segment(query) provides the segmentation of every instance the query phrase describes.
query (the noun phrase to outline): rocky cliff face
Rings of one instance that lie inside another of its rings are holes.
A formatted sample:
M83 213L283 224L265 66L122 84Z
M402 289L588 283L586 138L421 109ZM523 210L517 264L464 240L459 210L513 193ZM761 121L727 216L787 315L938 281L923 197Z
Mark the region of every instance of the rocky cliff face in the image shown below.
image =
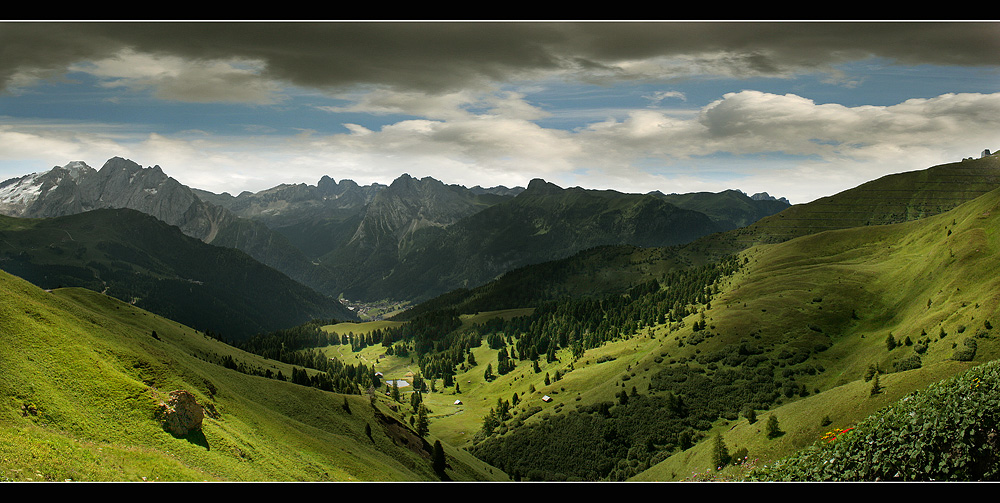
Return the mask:
M188 188L165 174L159 166L144 168L132 161L116 157L107 161L100 170L96 170L79 161L42 173L38 173L5 182L0 189L0 213L16 217L41 218L69 215L102 208L128 208L140 211L181 229L191 236L210 243L222 215L203 202Z
M362 250L370 250L385 244L395 248L415 231L428 226L445 227L484 208L474 193L464 188L446 185L440 181L427 177L419 180L405 174L398 178L385 190L379 191L368 206L362 220L348 246L356 246Z
M178 228L187 235L211 244L237 249L300 282L328 294L335 294L327 288L334 282L329 276L329 272L315 265L283 237L259 222L241 218L223 207L203 201L193 190L165 174L159 166L144 168L131 160L115 157L107 161L98 171L81 162L74 162L51 170L5 181L0 186L0 213L12 216L34 218L62 216L103 208L126 208L140 211Z
M275 229L308 222L320 221L326 219L342 219L347 215L362 210L385 185L377 184L362 186L351 180L343 180L338 183L328 176L323 176L315 186L304 184L284 184L255 193L244 192L235 197L227 193L215 194L206 191L194 190L201 199L225 208L240 217L259 221Z

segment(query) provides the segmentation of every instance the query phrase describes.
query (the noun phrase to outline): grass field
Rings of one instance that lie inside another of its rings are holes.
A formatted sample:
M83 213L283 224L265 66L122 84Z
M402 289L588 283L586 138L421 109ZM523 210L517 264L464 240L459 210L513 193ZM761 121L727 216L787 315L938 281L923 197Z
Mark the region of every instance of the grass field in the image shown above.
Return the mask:
M0 332L0 356L5 363L0 382L0 479L15 481L144 481L263 481L436 480L427 451L416 446L394 425L394 416L380 398L376 411L366 397L341 395L235 372L213 362L226 353L241 361L290 373L290 366L261 359L215 341L184 326L100 294L78 288L46 292L15 277L0 272ZM209 412L200 431L178 438L165 431L156 417L156 407L174 389L188 389ZM446 446L450 467L447 475L456 480L479 480L506 477L459 450Z

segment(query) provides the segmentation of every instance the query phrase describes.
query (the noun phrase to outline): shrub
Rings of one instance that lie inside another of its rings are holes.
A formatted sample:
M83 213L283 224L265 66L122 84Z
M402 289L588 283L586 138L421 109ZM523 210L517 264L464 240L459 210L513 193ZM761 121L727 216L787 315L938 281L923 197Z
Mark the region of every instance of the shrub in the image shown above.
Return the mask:
M966 338L963 342L964 347L960 349L957 349L953 355L953 359L960 361L970 361L974 359L977 349L977 344L974 338Z
M864 377L865 382L869 382L872 378L878 374L878 369L876 365L870 364L868 368Z
M746 477L751 481L863 481L886 480L915 481L960 481L997 480L1000 475L1000 442L996 442L1000 421L1000 360L973 368L964 374L932 385L923 391L910 394L895 404L860 422L852 430L829 443L820 441L790 457L756 469Z
M775 415L771 414L769 417L766 427L766 433L768 438L772 439L782 435L784 432L781 431L779 425L778 420Z
M714 441L712 453L712 462L714 467L719 471L730 463L731 459L730 453L729 453L721 434L717 434Z
M893 366L897 372L919 368L923 365L920 357L917 353L907 358L893 362Z

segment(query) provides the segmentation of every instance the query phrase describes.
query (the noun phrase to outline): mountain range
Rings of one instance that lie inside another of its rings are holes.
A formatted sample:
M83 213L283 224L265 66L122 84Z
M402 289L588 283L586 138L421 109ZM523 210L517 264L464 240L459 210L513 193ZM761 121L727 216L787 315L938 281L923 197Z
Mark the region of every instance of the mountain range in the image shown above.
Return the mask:
M207 244L235 248L324 295L367 301L388 299L419 302L456 288L478 286L513 268L566 257L586 248L605 245L670 246L724 230L740 227L788 207L788 203L761 193L752 197L733 189L719 193L675 194L636 194L560 187L536 178L526 187L465 188L426 177L419 179L404 174L388 185L374 184L361 186L350 180L335 181L326 175L315 185L286 184L256 193L218 194L188 187L167 176L158 165L146 169L124 158L111 158L98 171L79 161L0 183L0 214L26 218L42 218L75 214L99 208L128 208L146 213Z

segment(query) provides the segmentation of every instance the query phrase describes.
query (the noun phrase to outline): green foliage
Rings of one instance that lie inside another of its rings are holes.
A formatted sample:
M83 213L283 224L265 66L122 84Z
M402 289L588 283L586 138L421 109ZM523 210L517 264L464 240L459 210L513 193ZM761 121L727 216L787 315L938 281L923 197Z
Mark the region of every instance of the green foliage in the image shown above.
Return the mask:
M1000 361L994 361L906 396L895 404L860 422L852 430L833 441L817 443L795 455L750 473L748 480L761 481L862 481L885 480L916 481L962 481L997 480L1000 475L1000 445L996 440L1000 418Z
M769 439L773 439L779 437L785 433L781 431L777 417L773 414L771 414L768 419L765 431L766 435Z
M922 367L922 362L921 357L917 354L913 354L908 357L901 360L894 361L893 364L894 369L898 372L908 370L916 369Z
M890 333L887 338L885 342L887 350L892 351L897 345L897 343L892 334Z
M425 437L428 433L428 426L427 409L422 402L419 406L415 426L415 430L417 434L421 437Z
M873 364L870 364L867 369L864 378L865 382L869 382L874 377L878 375L879 371L877 365Z
M712 449L712 467L717 470L721 470L731 462L731 457L721 434L715 434Z
M447 460L440 440L435 440L432 456L432 466L435 473L444 479Z
M529 480L623 480L642 471L678 448L690 448L695 439L695 421L684 407L682 400L670 393L628 396L626 404L608 401L579 407L570 413L552 416L546 420L523 425L500 436L485 436L469 450L474 455L514 476ZM494 428L498 426L495 409L483 420Z
M361 362L354 364L347 364L338 359L331 359L315 348L341 343L339 335L326 333L320 327L330 324L334 320L313 320L307 323L294 327L256 335L238 345L242 349L266 358L302 367L315 369L321 373L310 375L303 370L298 380L293 377L292 382L325 390L349 394L358 394L369 387L380 387L381 381L375 374L374 366L370 367ZM246 367L240 368L236 362L228 361L223 365L249 374L269 376L256 369Z
M876 373L873 378L870 393L873 396L879 394L883 391L883 387L880 382L879 375L880 374Z
M960 361L972 361L976 355L977 349L977 341L973 338L966 338L963 342L963 347L954 352L953 359Z

